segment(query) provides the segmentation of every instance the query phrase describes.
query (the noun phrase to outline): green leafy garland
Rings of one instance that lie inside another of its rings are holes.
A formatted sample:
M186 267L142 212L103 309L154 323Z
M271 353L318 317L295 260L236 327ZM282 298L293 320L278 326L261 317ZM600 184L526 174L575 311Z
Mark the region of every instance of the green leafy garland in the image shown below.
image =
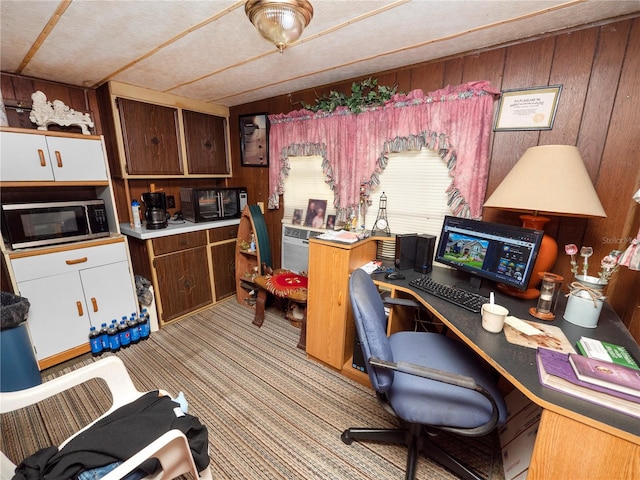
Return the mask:
M352 82L351 95L348 95L332 90L327 94L321 97L317 98L314 105L303 103L304 108L316 112L320 111L333 112L337 108L342 106L346 107L353 113L360 113L366 108L378 106L383 104L394 96L397 91L397 84L392 87L382 86L378 86L378 80L369 78L360 82Z

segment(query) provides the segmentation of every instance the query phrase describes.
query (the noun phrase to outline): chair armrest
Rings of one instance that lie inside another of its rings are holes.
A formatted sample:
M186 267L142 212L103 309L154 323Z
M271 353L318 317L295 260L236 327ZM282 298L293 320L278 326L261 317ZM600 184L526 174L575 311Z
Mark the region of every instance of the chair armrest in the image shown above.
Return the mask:
M13 392L0 392L0 413L7 413L31 405L95 378L103 378L112 394L113 404L110 411L130 402L142 394L135 387L129 375L123 362L115 356L110 356L31 388Z
M445 383L469 389L478 390L478 385L472 377L464 376L405 362L390 362L373 357L369 359L369 363L374 366L409 374L420 377Z
M450 431L470 435L480 435L491 432L497 424L499 417L499 412L497 404L490 392L489 392L476 382L474 378L405 362L389 362L372 356L369 360L369 364L373 366L408 374L476 391L488 399L492 407L492 415L490 420L485 424L473 429L440 428Z
M117 480L121 479L148 459L153 458L158 459L162 467L162 471L158 471L146 479L175 478L189 471L195 479L202 478L211 478L209 466L202 472L202 476L198 473L192 456L186 436L179 430L174 429L165 433L102 478L102 480Z

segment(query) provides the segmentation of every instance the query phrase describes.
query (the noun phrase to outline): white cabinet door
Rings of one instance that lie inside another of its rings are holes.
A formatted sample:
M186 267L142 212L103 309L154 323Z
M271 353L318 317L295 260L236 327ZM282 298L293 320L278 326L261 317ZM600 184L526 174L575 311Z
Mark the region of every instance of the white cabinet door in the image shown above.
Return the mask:
M104 154L102 148L102 141L95 139L86 139L55 137L46 137L48 149L54 176L56 181L74 181L107 180L107 175Z
M70 138L8 132L0 132L0 178L5 181L104 181L108 179L105 159L101 141L97 139Z
M110 324L112 319L120 320L123 315L127 316L136 311L137 300L133 290L128 263L126 261L80 271L80 275L91 324L99 329L102 322Z
M90 326L100 327L102 322L110 323L113 318L119 319L124 315L128 316L137 310L137 299L129 267L125 242L116 243L19 258L11 261L20 295L28 299L31 304L27 320L38 361L87 343Z
M53 181L54 177L45 136L7 132L0 132L0 180L5 181Z
M29 300L30 305L27 322L38 360L41 360L88 342L88 334L90 325L89 316L86 306L79 274L75 271L65 274L32 280L18 283L19 294Z

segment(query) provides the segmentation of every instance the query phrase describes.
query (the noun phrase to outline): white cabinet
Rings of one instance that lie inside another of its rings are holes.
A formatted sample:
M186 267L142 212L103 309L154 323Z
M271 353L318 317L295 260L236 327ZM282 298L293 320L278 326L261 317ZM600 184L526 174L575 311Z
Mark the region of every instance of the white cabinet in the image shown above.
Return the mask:
M13 259L11 263L20 295L28 299L31 304L27 322L39 362L79 347L86 349L90 325L99 328L102 322L110 323L113 318L119 319L137 310L137 301L128 260L126 241L122 239L118 242Z
M0 132L0 144L1 148L0 163L0 169L3 182L16 181L107 181L108 177L101 140L96 138L70 138L55 136L8 132Z

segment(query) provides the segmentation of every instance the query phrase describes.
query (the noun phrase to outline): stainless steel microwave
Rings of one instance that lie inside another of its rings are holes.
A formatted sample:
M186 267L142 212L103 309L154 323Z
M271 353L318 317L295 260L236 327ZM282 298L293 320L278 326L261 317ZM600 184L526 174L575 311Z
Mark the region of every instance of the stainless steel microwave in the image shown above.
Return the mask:
M44 246L62 243L92 239L110 235L105 204L103 200L87 200L79 201L43 202L2 204L2 233L5 240L12 249Z
M237 188L180 188L180 198L183 217L187 220L194 222L203 222L227 219L240 218L242 211L247 204L247 190L242 187Z

